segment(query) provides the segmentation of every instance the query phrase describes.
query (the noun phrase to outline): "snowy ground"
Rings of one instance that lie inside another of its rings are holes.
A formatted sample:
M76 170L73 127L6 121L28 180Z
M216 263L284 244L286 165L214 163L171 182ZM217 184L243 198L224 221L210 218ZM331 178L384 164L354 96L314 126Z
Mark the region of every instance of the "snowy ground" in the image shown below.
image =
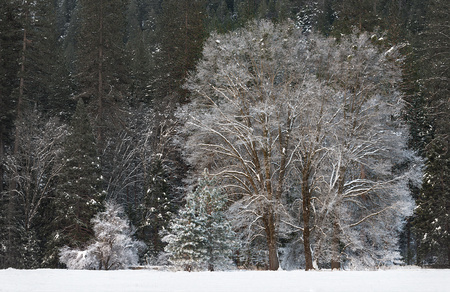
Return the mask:
M0 292L7 292L61 292L85 292L89 291L96 292L154 291L163 292L225 292L301 292L338 291L353 292L379 291L388 292L400 291L415 292L429 292L450 291L450 270L434 270L406 269L379 271L315 271L311 272L299 271L278 271L274 272L258 271L212 272L167 272L148 270L98 271L63 270L21 270L9 269L0 271Z

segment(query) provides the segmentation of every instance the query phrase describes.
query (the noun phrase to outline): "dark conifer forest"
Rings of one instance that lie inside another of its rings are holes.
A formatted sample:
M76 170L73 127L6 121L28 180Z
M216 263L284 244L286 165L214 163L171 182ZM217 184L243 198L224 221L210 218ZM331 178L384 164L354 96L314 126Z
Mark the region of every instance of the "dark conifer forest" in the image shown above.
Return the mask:
M177 265L186 270L242 268L255 269L356 269L389 265L450 266L450 1L440 0L22 0L1 0L0 13L0 268L64 268L70 264L73 251L95 246L102 218L108 218L108 209L121 216L135 249L126 262L143 265ZM88 269L106 268L105 261L100 266L90 263Z

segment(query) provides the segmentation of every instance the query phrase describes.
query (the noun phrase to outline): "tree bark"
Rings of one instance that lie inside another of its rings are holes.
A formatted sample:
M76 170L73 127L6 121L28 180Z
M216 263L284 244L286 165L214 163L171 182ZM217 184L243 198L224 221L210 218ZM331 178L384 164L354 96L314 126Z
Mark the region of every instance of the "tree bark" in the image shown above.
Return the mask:
M302 195L303 203L302 201L303 236L303 242L305 258L305 269L306 271L314 269L312 259L311 244L310 240L311 234L310 226L311 208L311 194L309 190L309 185L308 181L309 175L308 171L303 171L302 186Z
M263 215L263 218L269 253L269 265L268 269L271 270L278 270L279 266L278 252L277 247L277 240L275 224L274 220L274 216L272 212Z
M411 222L410 224L411 219L409 218L405 227L406 229L406 263L407 265L411 265L412 263L412 258L411 241ZM449 254L449 260L450 258L450 253ZM449 250L450 252L450 247L449 246ZM450 261L449 262L450 264Z
M331 268L332 270L336 269L339 270L340 268L340 257L339 246L340 242L339 237L339 224L337 218L333 218L333 233L331 251L332 255L331 256Z
M344 191L346 167L344 166L339 169L339 174L338 187L337 192L338 202L335 203L335 207L333 219L333 229L331 247L331 251L332 255L331 260L331 270L335 269L339 270L341 266L340 263L340 253L339 249L340 241L340 234L341 232L339 223L340 219L340 208L341 198L343 197ZM363 166L361 164L361 179L365 179L365 174Z
M97 115L98 115L97 135L98 135L97 139L100 145L102 144L103 135L102 131L103 115L103 2L104 1L100 0L100 4L99 27L99 41L98 52L99 56L98 67L98 111Z
M17 101L16 118L16 125L21 123L22 119L23 107L23 101L25 82L25 66L27 46L28 41L27 36L27 30L25 26L23 29L23 39L21 57L20 79L19 82L19 93ZM18 142L20 135L20 131L18 131L18 127L16 126L16 131L14 141L13 153L15 156L18 152L19 143ZM28 18L28 9L25 12L25 24Z

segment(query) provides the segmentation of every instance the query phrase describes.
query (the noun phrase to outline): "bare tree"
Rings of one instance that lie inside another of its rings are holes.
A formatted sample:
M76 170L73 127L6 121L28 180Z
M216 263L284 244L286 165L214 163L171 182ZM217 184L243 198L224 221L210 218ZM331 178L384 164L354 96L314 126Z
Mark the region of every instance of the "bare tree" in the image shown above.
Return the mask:
M235 200L233 209L246 224L242 228L247 229L250 239L259 236L264 236L268 252L268 269L277 270L279 266L277 245L280 219L287 171L294 158L298 145L297 137L292 137L298 130L304 109L315 105L318 95L324 91L323 85L309 71L308 63L300 61L311 57L306 45L307 41L291 23L276 26L269 22L253 23L249 28L225 35L212 35L206 43L204 51L204 57L198 65L196 74L191 76L187 86L195 96L192 104L178 112L188 120L185 129L189 137L187 144L188 161L200 169L210 168Z
M24 216L24 223L25 231L29 229L38 211L42 200L50 196L55 186L54 182L59 174L62 167L60 158L62 149L62 143L67 133L65 125L61 124L55 119L51 119L45 123L36 111L32 110L24 117L24 121L17 125L22 133L18 142L18 149L16 154L8 157L7 162L7 169L12 175L11 179L15 181L17 188L13 191L17 197Z
M19 245L24 245L14 247L25 251L31 250L32 246L26 246L36 244L34 225L42 203L48 198L54 195L57 179L63 166L63 162L61 158L62 150L62 144L67 134L66 126L62 124L56 119L52 119L45 121L36 110L29 110L16 125L17 130L21 132L16 141L17 147L13 154L7 156L6 163L7 174L10 178L13 187L8 195L10 202L15 209L11 211L15 218L11 218L14 230L21 233L19 235L21 239ZM23 258L22 261L28 261L31 266L37 264L29 262L36 255L32 254L27 258Z
M274 25L263 21L251 25L246 29L224 35L212 35L206 43L202 59L198 65L196 73L189 78L187 87L194 94L192 103L179 111L179 116L186 119L186 158L199 171L208 167L235 201L229 210L237 217L235 227L251 241L263 235L268 253L268 269L278 269L277 244L281 229L291 229L301 234L306 270L314 269L314 260L331 259L332 267L339 267L342 257L347 253L347 258L366 252L369 265L386 261L388 253L394 249L395 241L384 251L380 242L368 248L374 241L374 232L385 234L385 238L394 238L403 217L411 212L412 204L406 183L417 172L411 165L418 162L414 155L406 150L405 128L400 121L402 98L396 87L399 71L394 63L396 59L395 48L383 51L373 44L375 40L364 34L343 38L339 41L313 34L303 35L291 23ZM364 240L355 234L364 227ZM391 222L392 226L388 228L376 222Z
M316 228L317 243L316 262L323 254L323 241L328 239L329 252L332 268L339 268L344 254L349 259L350 250L356 253L359 260L366 258L366 264L371 265L393 260L393 255L386 250L395 250L396 234L402 225L401 220L412 211L413 203L406 183L420 172L420 162L415 155L406 149L407 128L401 122L400 114L403 107L403 101L397 86L400 75L399 67L394 62L398 60L397 47L384 51L375 45L376 38L363 34L354 34L341 40L333 45L331 59L324 74L330 83L335 85L340 93L334 101L335 114L328 130L327 158L322 170L324 179L321 189L321 196L316 202L317 207ZM392 223L391 229L375 224L379 221ZM375 236L379 238L385 235L385 243L376 243ZM371 241L371 245L362 242L366 241Z
M137 229L136 236L147 243L148 249L146 256L155 257L164 247L159 234L161 230L167 227L170 218L181 201L180 192L176 185L181 181L181 158L177 162L178 149L172 142L176 132L176 121L168 111L169 106L164 107L160 105L159 109L137 109L130 115L131 119L127 123L127 127L113 138L107 139L105 150L103 154L104 165L103 167L108 199L112 199L125 207L130 219Z

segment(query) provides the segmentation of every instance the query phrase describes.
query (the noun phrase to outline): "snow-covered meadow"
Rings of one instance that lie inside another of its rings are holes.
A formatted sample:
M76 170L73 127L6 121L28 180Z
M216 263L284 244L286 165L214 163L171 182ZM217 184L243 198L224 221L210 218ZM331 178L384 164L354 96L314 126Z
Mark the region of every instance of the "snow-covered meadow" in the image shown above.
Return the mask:
M58 291L71 292L103 292L145 291L172 292L263 292L319 292L324 291L341 292L364 292L369 291L392 292L396 291L419 292L429 292L450 291L450 270L434 270L413 268L415 269L405 269L370 271L314 271L310 272L300 271L244 271L222 272L169 272L150 270L89 271L85 270L51 270L47 269L31 270L18 270L12 269L0 270L0 292L54 292Z

